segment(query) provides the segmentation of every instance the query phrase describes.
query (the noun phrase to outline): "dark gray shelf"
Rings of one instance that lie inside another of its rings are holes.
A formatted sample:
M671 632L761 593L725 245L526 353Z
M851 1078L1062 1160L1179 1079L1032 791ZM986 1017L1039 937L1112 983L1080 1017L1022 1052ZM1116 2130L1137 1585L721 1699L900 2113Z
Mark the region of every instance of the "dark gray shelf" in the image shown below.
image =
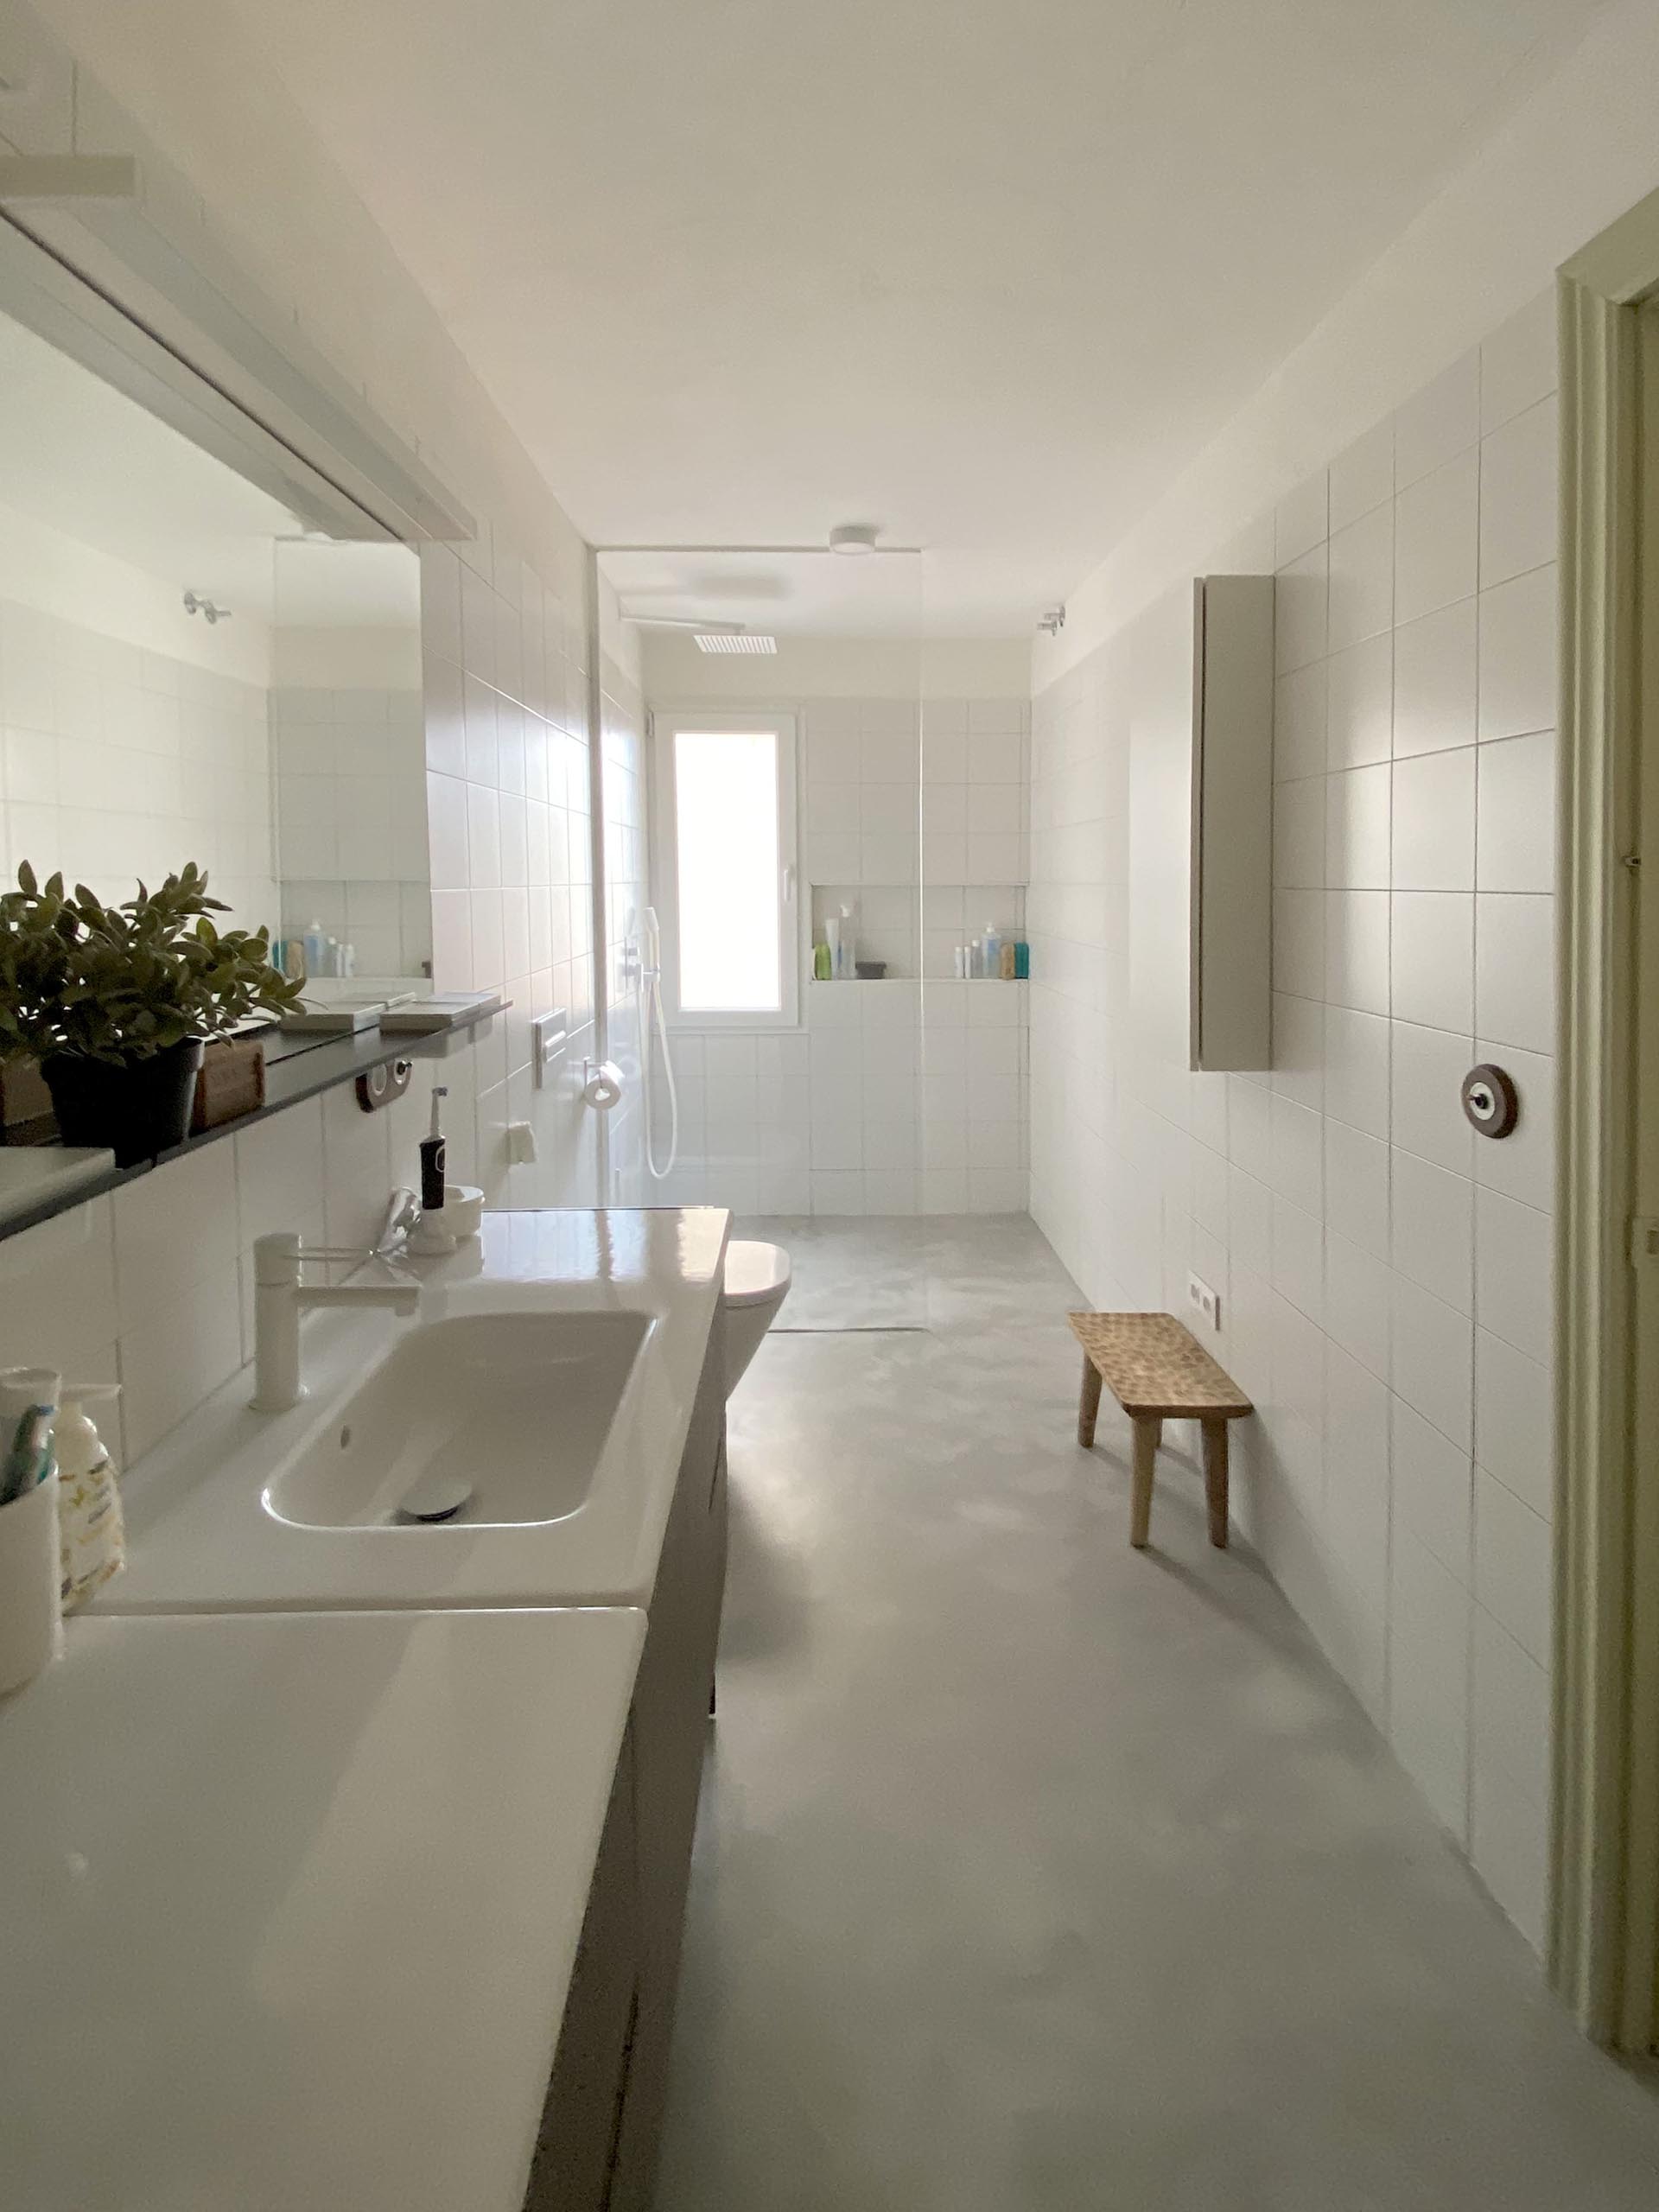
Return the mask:
M156 1157L47 1195L0 1224L0 1242L118 1188L187 1154L228 1137L288 1109L397 1060L445 1058L466 1032L480 1033L505 1011L504 1006L425 1035L386 1035L376 1028L346 1036L283 1035L273 1028L266 1038L266 1095L264 1105L186 1140Z

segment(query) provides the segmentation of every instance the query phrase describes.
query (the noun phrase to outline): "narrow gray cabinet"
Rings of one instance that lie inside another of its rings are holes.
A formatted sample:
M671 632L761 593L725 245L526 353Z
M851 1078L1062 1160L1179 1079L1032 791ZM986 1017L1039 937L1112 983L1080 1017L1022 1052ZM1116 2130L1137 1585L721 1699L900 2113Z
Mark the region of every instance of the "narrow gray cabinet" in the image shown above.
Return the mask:
M1193 620L1192 748L1191 785L1190 1065L1194 1070L1255 1071L1271 1068L1272 820L1274 686L1274 580L1270 576L1222 575L1195 580Z
M710 1713L727 1555L724 1332L716 1312L649 1607L648 1625L627 1727L567 2002L526 2205L527 2212L650 2212L654 2187L692 1845Z

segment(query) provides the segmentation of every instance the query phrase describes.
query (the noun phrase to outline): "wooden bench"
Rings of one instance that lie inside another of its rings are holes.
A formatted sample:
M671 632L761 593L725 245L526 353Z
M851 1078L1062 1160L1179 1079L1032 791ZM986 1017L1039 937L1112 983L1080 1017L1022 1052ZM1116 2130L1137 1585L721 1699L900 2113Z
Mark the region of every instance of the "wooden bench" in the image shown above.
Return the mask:
M1071 1313L1067 1318L1084 1354L1077 1437L1085 1448L1093 1445L1103 1382L1134 1424L1131 1544L1141 1548L1147 1544L1155 1460L1165 1419L1193 1419L1201 1424L1210 1541L1223 1548L1228 1541L1228 1422L1252 1413L1252 1403L1179 1319L1166 1313Z

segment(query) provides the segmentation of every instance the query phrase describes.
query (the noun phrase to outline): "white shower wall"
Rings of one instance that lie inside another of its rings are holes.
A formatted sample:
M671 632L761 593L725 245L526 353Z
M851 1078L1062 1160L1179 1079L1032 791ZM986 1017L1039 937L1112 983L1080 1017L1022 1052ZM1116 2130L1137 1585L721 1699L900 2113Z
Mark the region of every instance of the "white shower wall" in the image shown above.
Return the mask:
M1221 1357L1256 1401L1258 1419L1241 1432L1237 1512L1265 1559L1504 1908L1536 1944L1542 1937L1546 1856L1554 1466L1550 1449L1556 572L1555 333L1553 296L1543 296L1262 516L1215 545L1207 569L1278 573L1273 1071L1223 1077L1189 1074L1185 1047L1191 587L1179 583L1038 696L1033 734L1032 1211L1096 1305L1185 1308L1190 1269L1222 1294ZM1476 1139L1459 1110L1461 1076L1488 1058L1512 1071L1523 1099L1520 1130L1502 1144Z
M679 1165L658 1191L665 1201L721 1203L743 1212L850 1215L1022 1211L1026 1205L1026 985L953 979L952 948L988 925L1024 934L1027 699L1010 690L994 696L916 698L884 695L751 696L743 709L788 711L798 719L801 874L805 906L852 906L860 955L888 961L887 979L802 985L802 1020L794 1032L675 1029L671 1037L682 1114Z

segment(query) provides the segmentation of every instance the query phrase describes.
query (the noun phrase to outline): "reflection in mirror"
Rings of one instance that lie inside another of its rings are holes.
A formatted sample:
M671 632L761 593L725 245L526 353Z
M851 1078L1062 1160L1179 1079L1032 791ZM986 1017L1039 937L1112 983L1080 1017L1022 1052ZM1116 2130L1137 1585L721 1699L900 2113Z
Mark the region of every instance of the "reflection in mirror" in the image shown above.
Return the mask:
M313 982L344 979L374 990L430 976L431 931L421 683L419 562L402 543L342 543L311 536L285 539L275 547L275 628L270 719L276 785L282 939L291 973L297 956Z
M227 925L268 928L290 974L312 948L311 976L419 982L429 974L430 922L420 682L419 560L365 516L364 542L334 542L20 321L0 315L0 849L8 883L27 860L42 881L55 870L111 902L195 861L230 910Z
M42 879L57 868L110 899L130 896L138 877L151 884L195 860L243 927L276 923L268 724L274 543L299 526L281 505L15 321L0 319L0 726L4 731L3 844L7 880L27 859Z

